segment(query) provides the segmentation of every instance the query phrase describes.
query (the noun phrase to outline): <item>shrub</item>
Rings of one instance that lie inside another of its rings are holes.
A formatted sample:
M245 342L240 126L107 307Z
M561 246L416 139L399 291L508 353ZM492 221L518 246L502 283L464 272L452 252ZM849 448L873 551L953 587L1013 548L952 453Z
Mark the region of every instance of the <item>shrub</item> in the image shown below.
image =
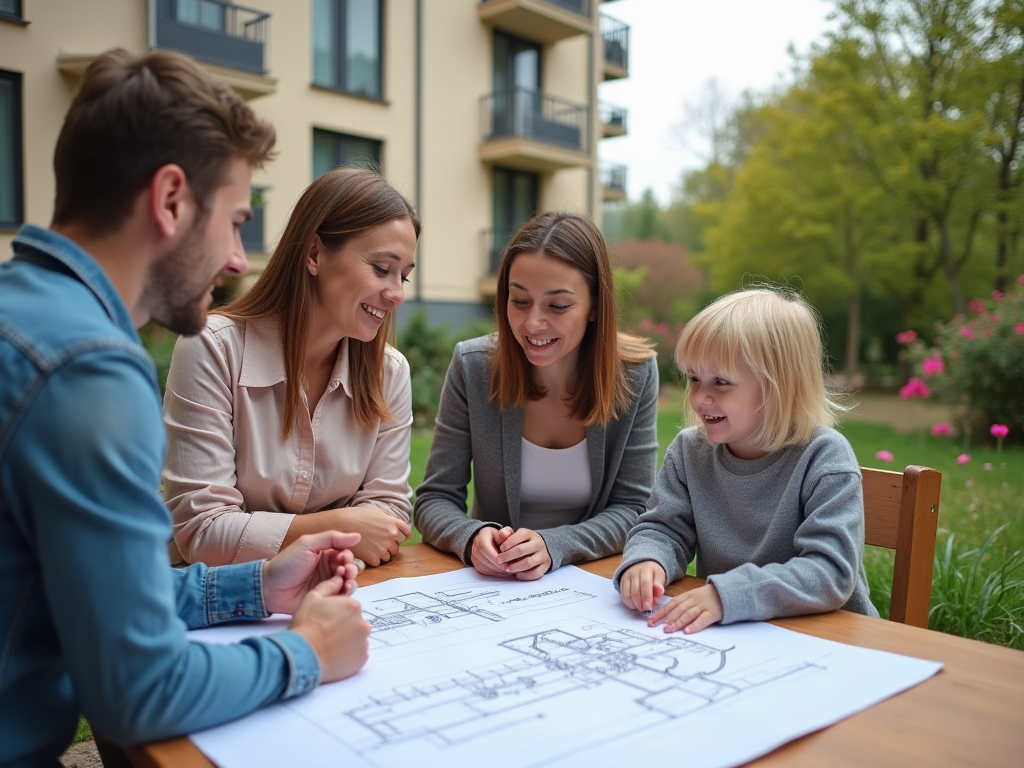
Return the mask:
M177 337L174 333L154 323L149 323L139 330L140 339L154 361L161 394L163 394L165 387L173 350Z
M406 357L410 365L414 422L419 426L430 426L434 421L446 372L454 349L454 342L450 337L447 327L429 326L424 309L419 309L409 317L397 339L397 347Z
M972 299L967 316L958 316L948 323L938 323L934 343L928 344L907 332L897 337L908 345L908 355L934 398L953 407L955 421L963 434L988 436L991 424L1009 425L1008 441L1020 442L1024 436L1024 274L1006 295L995 292L988 300Z

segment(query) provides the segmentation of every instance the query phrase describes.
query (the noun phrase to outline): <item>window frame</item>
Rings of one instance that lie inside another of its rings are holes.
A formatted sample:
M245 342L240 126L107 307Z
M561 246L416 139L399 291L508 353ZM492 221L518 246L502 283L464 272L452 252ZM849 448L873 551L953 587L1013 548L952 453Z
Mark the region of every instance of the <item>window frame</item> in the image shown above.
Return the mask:
M351 163L352 154L343 157L341 148L345 140L353 139L358 141L372 143L377 149L369 167L383 167L384 161L384 141L370 137L329 129L313 126L311 159L312 171L311 177L314 179L334 168L346 165L358 165L358 167L368 167L363 163ZM330 136L333 140L333 164L327 169L317 173L316 162L316 137L318 133Z
M12 147L12 194L14 205L14 219L0 218L0 231L14 231L24 223L24 135L23 74L0 69L0 81L9 82L12 86L12 123L11 127Z
M16 9L11 13L0 8L0 20L8 20L18 22L24 22L24 0L13 0Z
M331 65L334 84L317 81L315 58L312 63L312 86L355 97L380 102L386 102L385 75L385 53L386 5L384 0L370 0L376 3L377 13L377 48L378 92L374 94L351 90L346 87L347 63L346 19L349 0L323 0L333 5L335 18L334 27L331 31L331 38L333 55ZM312 17L314 25L318 22L314 6ZM315 57L315 46L310 47Z

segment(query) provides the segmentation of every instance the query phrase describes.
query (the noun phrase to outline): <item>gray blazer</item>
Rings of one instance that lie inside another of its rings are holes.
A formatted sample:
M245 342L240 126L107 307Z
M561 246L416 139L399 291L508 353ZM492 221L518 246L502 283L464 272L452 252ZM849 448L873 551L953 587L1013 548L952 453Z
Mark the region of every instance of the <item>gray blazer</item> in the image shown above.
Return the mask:
M523 410L519 408L502 411L489 398L491 337L480 337L457 344L442 392L424 481L417 490L413 519L425 542L456 555L469 565L471 536L486 525L519 527ZM627 365L627 377L635 394L624 414L606 424L587 427L587 435L593 491L589 507L579 523L537 531L544 540L552 560L551 571L564 564L589 561L621 552L627 535L645 508L654 483L658 447L656 429L658 374L654 357L642 363ZM475 491L472 515L466 516L467 487L472 476Z

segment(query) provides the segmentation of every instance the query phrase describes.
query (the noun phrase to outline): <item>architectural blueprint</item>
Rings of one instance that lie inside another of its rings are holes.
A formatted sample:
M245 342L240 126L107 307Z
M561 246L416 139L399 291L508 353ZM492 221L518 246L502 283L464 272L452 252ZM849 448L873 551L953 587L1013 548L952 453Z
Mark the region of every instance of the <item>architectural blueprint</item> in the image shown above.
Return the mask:
M613 766L680 755L688 768L738 765L805 733L830 724L931 676L940 664L838 644L760 623L713 627L695 635L665 634L622 606L609 581L568 566L528 584L486 578L468 570L417 579L395 580L357 592L378 641L369 663L359 674L233 723L191 736L200 749L224 768L283 764L393 768L411 766L538 768L542 766Z

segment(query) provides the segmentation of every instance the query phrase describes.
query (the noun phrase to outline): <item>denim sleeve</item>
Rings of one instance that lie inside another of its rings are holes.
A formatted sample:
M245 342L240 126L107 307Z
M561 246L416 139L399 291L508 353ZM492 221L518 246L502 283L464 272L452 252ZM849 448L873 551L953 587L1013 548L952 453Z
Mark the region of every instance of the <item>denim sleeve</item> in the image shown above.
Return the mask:
M225 617L239 609L252 616L265 614L253 572L244 568L213 579L197 570L177 575L168 565L166 546L171 534L170 517L157 491L165 448L159 396L148 362L128 351L108 348L77 355L45 379L12 437L8 495L38 566L42 590L82 712L98 730L117 743L130 744L177 736L230 721L284 696L314 687L320 670L312 667L313 652L300 636L288 632L229 645L207 645L186 639L187 624ZM186 621L179 615L178 594Z
M264 560L247 563L221 566L212 568L200 563L181 569L172 570L176 594L178 615L191 630L227 621L264 618L268 615L263 600L262 577ZM289 676L282 697L286 698L306 692L319 685L321 669L316 653L301 636L293 632L281 632L262 636L267 640L275 643L288 661Z

